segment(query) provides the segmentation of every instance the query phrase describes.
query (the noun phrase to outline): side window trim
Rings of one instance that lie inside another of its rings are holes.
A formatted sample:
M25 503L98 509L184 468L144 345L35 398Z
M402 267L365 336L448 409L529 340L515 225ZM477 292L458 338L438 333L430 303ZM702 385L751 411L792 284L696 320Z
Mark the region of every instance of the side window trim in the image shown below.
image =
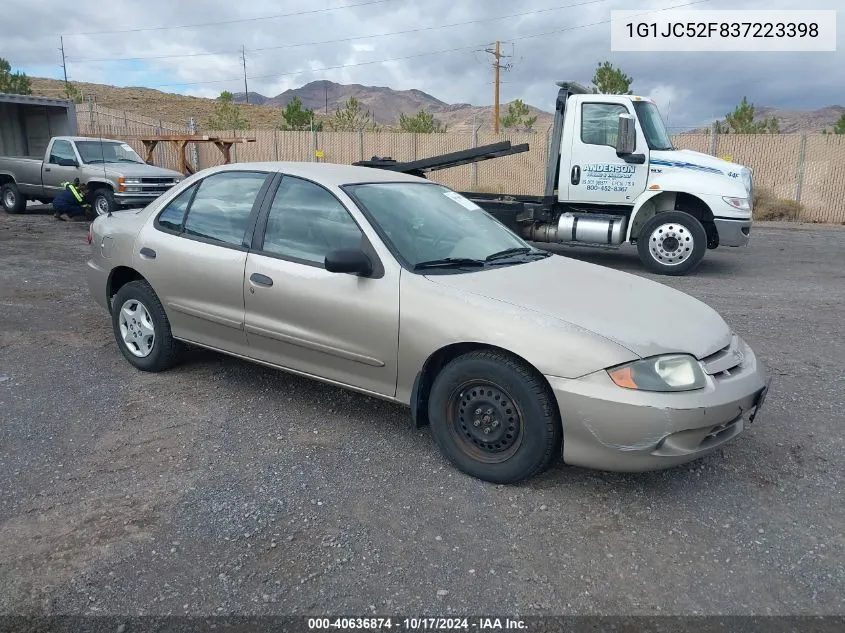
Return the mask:
M627 106L623 104L603 101L590 101L581 103L581 111L579 137L582 144L588 145L612 147L615 147L608 143L595 143L584 140L584 107L591 105L597 105L614 106L622 109L625 113L630 115L631 113ZM636 140L634 150L636 152Z
M182 191L173 198L157 212L153 223L155 228L163 232L175 235L183 236L185 221L187 217L187 212L199 188L199 184L203 181L199 180L192 184L189 188ZM171 206L187 190L191 190L191 194L185 209L179 231L175 231L165 227L160 224L160 218Z
M258 255L309 266L325 269L325 264L290 256L281 255L263 250L263 244L270 213L274 201L281 185L285 178L297 179L314 185L324 190L336 200L359 230L362 240L362 250L371 258L373 266L373 272L370 278L378 279L384 276L384 267L379 256L359 222L335 193L320 183L305 177L283 173L279 173L272 192L268 192L265 198L265 202L258 215L250 248L250 252Z

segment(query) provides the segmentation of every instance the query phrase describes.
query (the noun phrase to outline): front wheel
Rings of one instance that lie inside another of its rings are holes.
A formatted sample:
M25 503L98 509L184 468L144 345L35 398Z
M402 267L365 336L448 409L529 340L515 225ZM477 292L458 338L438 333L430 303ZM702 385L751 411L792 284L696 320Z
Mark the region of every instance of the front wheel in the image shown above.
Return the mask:
M683 275L695 269L700 263L707 249L707 234L701 223L694 216L678 211L669 211L655 215L643 226L637 241L638 256L647 268L656 273L667 275Z
M478 479L499 484L513 484L543 472L559 453L562 439L562 428L555 400L544 380L524 363L504 353L492 350L484 350L465 354L448 363L436 377L429 398L429 418L435 439L442 453L461 471Z
M94 191L92 197L92 206L97 215L105 215L117 209L117 205L115 201L113 193L110 189L104 188L99 188Z
M26 208L26 198L20 192L15 183L11 182L3 185L0 189L0 199L6 212L12 214L22 213Z

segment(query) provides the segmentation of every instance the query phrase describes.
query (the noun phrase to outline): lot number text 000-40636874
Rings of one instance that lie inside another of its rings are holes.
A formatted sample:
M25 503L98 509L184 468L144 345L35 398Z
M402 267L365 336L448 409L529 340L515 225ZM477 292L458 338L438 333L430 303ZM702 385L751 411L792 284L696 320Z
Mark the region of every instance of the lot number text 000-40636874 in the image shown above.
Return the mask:
M678 10L674 11L611 11L611 51L836 51L836 10Z

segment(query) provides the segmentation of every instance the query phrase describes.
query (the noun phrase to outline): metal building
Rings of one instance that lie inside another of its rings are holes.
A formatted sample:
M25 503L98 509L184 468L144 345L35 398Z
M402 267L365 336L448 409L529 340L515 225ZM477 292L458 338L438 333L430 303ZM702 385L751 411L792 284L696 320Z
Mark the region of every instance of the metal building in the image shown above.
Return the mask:
M51 136L74 135L78 134L76 106L73 101L28 95L21 95L0 93L0 156L12 156L42 158Z

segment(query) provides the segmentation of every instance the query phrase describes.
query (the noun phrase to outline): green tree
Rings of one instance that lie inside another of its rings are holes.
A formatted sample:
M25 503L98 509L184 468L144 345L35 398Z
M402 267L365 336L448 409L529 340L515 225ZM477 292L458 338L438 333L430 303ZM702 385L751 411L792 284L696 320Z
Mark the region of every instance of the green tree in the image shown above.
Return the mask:
M838 120L834 127L833 132L835 134L845 134L845 113L843 113Z
M446 126L442 126L438 120L434 118L433 114L429 113L423 108L415 116L407 116L400 112L399 125L401 132L422 133L442 133L446 131Z
M537 119L537 116L530 116L530 109L520 98L508 104L507 114L501 118L501 125L506 129L513 129L527 131L531 131Z
M285 107L282 113L282 119L281 130L292 130L299 131L311 129L312 121L314 117L314 113L313 109L304 108L298 95L290 102ZM315 124L315 129L321 129L321 124Z
M776 134L780 133L778 120L773 117L766 119L755 121L755 110L754 105L748 102L745 95L742 100L732 113L727 113L723 122L716 122L716 128L717 132L723 134L733 133L734 134Z
M337 108L332 124L333 129L337 131L356 131L365 129L367 126L372 124L372 113L368 110L364 110L360 102L354 97L350 97L342 107Z
M233 93L224 90L217 99L213 115L207 119L205 124L208 130L239 130L248 128L248 122L241 114L239 106L234 102Z
M74 102L75 103L83 103L83 96L80 90L73 84L73 83L69 82L65 84L65 98Z
M593 84L599 94L631 94L630 87L634 79L628 76L620 69L615 67L608 61L604 61L603 63L599 63L593 78Z
M10 64L5 58L0 58L0 93L28 95L32 93L30 80L24 73L19 71L12 73Z

